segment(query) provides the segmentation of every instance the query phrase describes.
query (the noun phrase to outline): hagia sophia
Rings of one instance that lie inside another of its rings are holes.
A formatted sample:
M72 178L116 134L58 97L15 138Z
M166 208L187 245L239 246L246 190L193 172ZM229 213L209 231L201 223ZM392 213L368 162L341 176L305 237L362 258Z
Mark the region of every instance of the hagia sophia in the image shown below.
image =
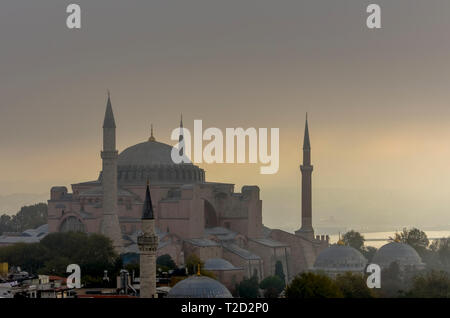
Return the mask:
M294 233L269 228L263 225L262 206L259 187L254 185L243 186L240 192L236 192L234 184L208 181L204 170L191 163L174 164L171 157L172 146L157 141L153 134L145 141L129 147L119 153L116 149L116 125L111 100L108 94L103 130L102 170L96 180L72 184L72 193L62 186L52 187L48 207L48 232L82 231L89 233L102 233L110 238L116 251L124 257L140 255L141 267L149 268L140 274L145 276L140 284L150 283L144 287L145 298L154 296L154 264L157 257L168 253L178 266L183 266L187 257L194 253L204 262L205 269L214 273L219 282L206 277L194 276L177 284L172 290L171 297L229 297L229 293L242 279L256 275L259 280L275 274L276 262L281 262L287 283L299 273L310 270L323 271L333 276L346 271L363 273L368 262L363 255L352 247L337 244L331 245L328 235L315 235L312 223L312 170L308 118L306 118L303 146L303 161L300 167L302 181L301 202L301 228ZM397 260L404 266L419 267L423 265L415 250L405 244L393 242L380 249L373 260L384 267ZM196 295L197 290L209 285L210 295ZM195 285L199 289L186 290Z
M71 193L64 187L53 187L48 205L48 220L49 232L80 231L91 233L103 233L111 238L115 247L121 254L138 253L137 237L141 227L141 216L145 196L146 182L149 181L155 216L156 232L159 238L158 255L169 254L177 265L183 265L185 258L193 253L199 256L212 270L216 267L230 284L255 274L261 279L274 274L276 261L281 262L288 281L296 274L312 267L317 255L329 244L327 236L315 236L312 225L311 186L311 174L313 169L310 159L310 144L308 126L306 121L303 152L302 179L302 227L295 234L265 227L262 218L262 202L259 188L253 185L243 186L240 192L235 191L234 184L207 181L204 170L191 163L174 164L171 157L172 146L157 141L153 134L145 141L129 147L118 154L116 147L116 125L110 97L108 97L103 126L103 150L101 154L103 168L96 180L73 184Z

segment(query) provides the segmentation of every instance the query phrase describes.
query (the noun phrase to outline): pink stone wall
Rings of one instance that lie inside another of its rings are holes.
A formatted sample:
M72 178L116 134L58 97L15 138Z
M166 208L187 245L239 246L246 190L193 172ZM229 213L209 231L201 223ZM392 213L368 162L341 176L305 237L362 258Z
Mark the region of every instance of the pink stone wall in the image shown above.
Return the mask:
M307 270L311 269L314 264L316 258L319 253L328 246L328 241L316 241L318 240L310 241L304 238L281 230L272 230L270 236L272 239L285 243L289 245L291 250L291 255L289 265L291 269L291 274L289 278L291 279L297 274Z
M223 252L223 258L225 259L234 265L234 266L243 268L244 272L243 273L244 277L248 278L252 276L255 269L257 270L258 276L258 280L262 280L264 276L263 260L248 260L243 258L236 254L224 249Z
M291 252L289 247L270 247L251 240L248 240L248 249L263 259L264 273L264 277L271 276L275 274L275 270L276 262L278 261L282 262L284 274L288 277L290 273L290 269L289 258Z

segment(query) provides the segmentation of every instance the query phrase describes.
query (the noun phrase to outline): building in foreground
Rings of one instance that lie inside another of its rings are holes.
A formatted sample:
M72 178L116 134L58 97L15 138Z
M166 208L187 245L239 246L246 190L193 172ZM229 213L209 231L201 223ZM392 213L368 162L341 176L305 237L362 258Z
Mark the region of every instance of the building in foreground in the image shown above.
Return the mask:
M171 289L167 295L167 298L232 298L230 291L222 284L216 280L205 276L195 275L180 281Z
M322 272L331 277L335 277L341 274L348 272L356 274L363 274L368 262L366 258L357 250L353 247L339 244L335 244L325 249L318 255L313 268L315 272Z
M391 242L382 246L375 254L373 258L372 263L378 264L382 269L388 269L394 261L399 267L400 271L416 271L424 269L425 265L417 252L414 248L407 244L398 242Z

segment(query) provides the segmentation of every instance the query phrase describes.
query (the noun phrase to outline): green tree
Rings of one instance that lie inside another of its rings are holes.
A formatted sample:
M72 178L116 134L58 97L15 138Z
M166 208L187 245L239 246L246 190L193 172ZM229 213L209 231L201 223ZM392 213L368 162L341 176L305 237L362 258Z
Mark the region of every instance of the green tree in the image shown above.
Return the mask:
M185 263L188 275L192 275L196 274L198 270L198 266L200 266L200 270L202 267L203 269L204 263L196 254L190 254L186 259Z
M281 261L277 261L275 265L275 275L279 277L284 283L285 281L285 276L283 268L283 265Z
M397 262L392 262L388 268L382 270L381 275L381 290L379 291L382 297L398 297L403 295L405 285L403 281L401 271L399 266Z
M403 243L407 244L414 248L421 256L429 245L429 241L426 233L416 228L408 229L404 228L401 233L395 233L393 237L389 237L389 240Z
M370 246L364 246L361 252L366 259L367 259L369 263L371 262L374 256L377 251L377 248Z
M11 216L4 214L0 216L0 235L1 235L5 232L10 232L14 231L11 221L12 220Z
M214 279L216 278L214 274L210 272L203 269L204 265L204 262L195 254L190 254L187 258L185 262L188 275L193 275L197 273L198 272L198 268L200 265L200 273L201 275L210 277Z
M165 254L160 256L159 256L156 261L157 265L163 266L170 270L172 269L176 269L177 267L175 263L169 254Z
M360 233L353 230L349 231L343 235L342 239L345 244L346 245L350 246L358 250L358 251L362 251L364 246L365 238Z
M27 271L31 273L35 273L44 266L45 262L49 260L49 251L45 247L38 243L33 243L29 244L23 243L18 243L12 245L0 248L0 262L7 262L11 266L19 266L23 270Z
M373 298L374 294L371 289L367 287L366 280L363 275L354 274L350 272L345 273L337 276L335 281L342 294L346 298Z
M430 250L435 254L442 269L450 272L450 237L446 237L448 238L443 238L436 240L433 241L430 246Z
M70 262L80 265L82 272L94 276L103 276L104 270L108 270L111 274L117 270L116 263L118 256L115 252L110 239L100 234L88 234L80 232L69 232L67 233L51 233L41 240L40 244L48 249L49 253L49 259L54 259L58 257L64 257L70 260Z
M343 294L333 280L327 276L323 274L318 274L310 272L306 272L296 276L290 284L288 284L285 290L285 294L287 298L342 298Z
M37 273L53 275L66 275L66 266L73 263L80 265L82 278L84 275L88 275L96 279L98 277L102 278L106 269L114 278L122 267L121 258L115 253L110 239L100 234L90 234L70 232L68 233L51 233L44 238L38 243L28 244L20 243L5 247L0 247L0 261L7 262L12 266L19 266L23 269L33 274Z
M50 259L46 261L43 267L42 267L38 270L38 274L49 275L66 276L66 270L68 265L71 264L71 260L68 258L64 256L57 256L57 257Z
M47 223L47 205L43 203L27 206L22 207L15 215L11 216L5 214L0 217L0 235L4 232L22 232L28 229L33 229L38 227Z
M450 298L450 274L446 272L442 271L430 271L430 272L416 276L414 279L412 287L406 294L407 297L420 298Z
M283 290L285 286L285 282L277 275L273 275L275 276L269 276L262 280L259 286L260 288L264 290L264 297L267 298L277 298Z
M250 278L246 278L239 283L237 287L237 289L239 297L244 298L257 298L259 289L258 279L256 275L254 275Z

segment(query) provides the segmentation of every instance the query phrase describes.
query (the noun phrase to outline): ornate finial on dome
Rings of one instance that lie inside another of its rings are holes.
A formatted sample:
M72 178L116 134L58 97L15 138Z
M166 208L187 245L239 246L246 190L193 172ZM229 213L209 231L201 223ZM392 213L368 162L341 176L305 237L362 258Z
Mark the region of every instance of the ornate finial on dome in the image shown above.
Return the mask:
M148 141L152 141L152 142L156 141L156 140L153 134L153 124L151 124L151 135Z

